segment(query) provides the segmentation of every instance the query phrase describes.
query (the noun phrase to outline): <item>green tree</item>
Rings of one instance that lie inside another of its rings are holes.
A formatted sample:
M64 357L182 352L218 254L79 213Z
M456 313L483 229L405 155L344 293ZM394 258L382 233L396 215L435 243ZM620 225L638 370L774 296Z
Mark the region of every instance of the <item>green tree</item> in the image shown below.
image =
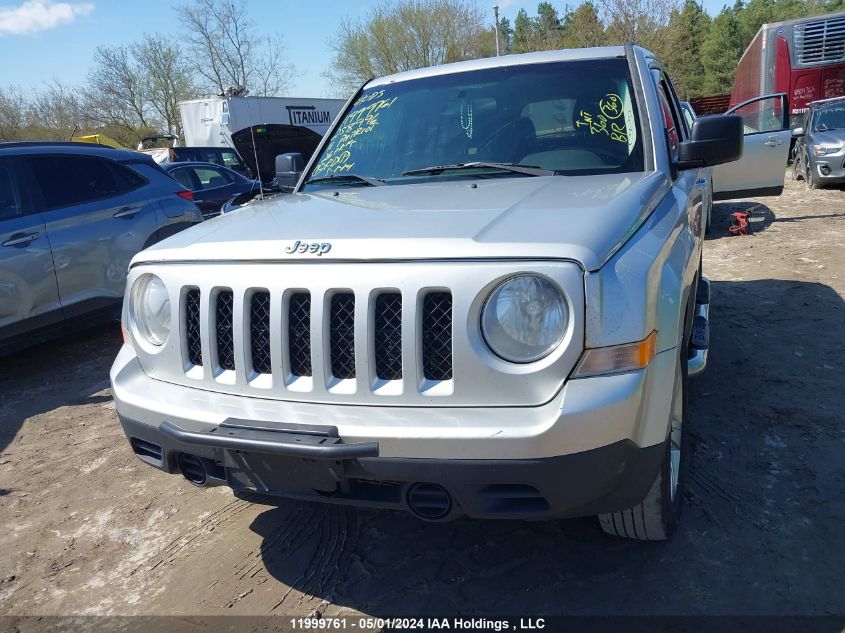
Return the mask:
M520 9L515 19L514 24L512 46L514 53L521 53L533 51L532 50L534 36L533 31L534 26L533 22L524 9Z
M534 20L534 37L533 50L552 50L560 47L562 43L561 21L557 11L551 3L547 2L542 2L538 4L537 12L537 16Z
M704 95L704 67L702 50L703 42L710 29L711 19L695 0L686 0L682 8L672 12L665 34L665 50L663 54L664 62L675 84L676 89L682 98L690 98Z
M501 54L508 54L512 52L512 42L514 30L509 20L502 16L499 21L499 42Z
M598 10L592 2L588 1L581 4L573 11L566 14L563 20L563 32L562 45L566 48L575 48L599 46L603 45L606 41L604 25L599 17Z
M714 18L701 47L701 56L704 74L701 90L706 95L717 95L729 93L732 88L737 64L745 48L742 28L739 17L743 9L742 2L738 0L733 7L725 6L719 14Z

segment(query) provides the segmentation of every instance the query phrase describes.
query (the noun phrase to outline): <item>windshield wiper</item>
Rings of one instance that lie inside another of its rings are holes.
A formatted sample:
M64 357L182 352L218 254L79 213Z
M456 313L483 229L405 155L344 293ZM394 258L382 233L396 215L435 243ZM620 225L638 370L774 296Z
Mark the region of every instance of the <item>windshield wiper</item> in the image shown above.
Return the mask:
M477 161L471 162L427 167L414 169L403 172L402 176L407 176L427 173L438 174L447 171L469 169L486 168L497 169L532 176L549 176L556 175L554 171L545 169L535 166L529 166L510 163L489 162Z
M334 175L309 179L303 184L310 184L324 182L340 182L347 181L360 182L372 186L382 186L387 183L383 180L357 174L348 173L346 174Z

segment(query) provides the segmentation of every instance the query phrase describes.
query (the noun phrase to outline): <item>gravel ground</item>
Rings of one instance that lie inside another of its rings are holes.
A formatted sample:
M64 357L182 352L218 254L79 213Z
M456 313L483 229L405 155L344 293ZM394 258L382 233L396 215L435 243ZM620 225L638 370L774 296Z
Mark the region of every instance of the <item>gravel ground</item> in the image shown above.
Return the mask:
M713 282L711 352L708 372L691 383L691 423L695 449L681 530L670 543L643 544L604 537L594 519L541 523L461 521L429 525L398 513L365 511L294 502L275 508L236 500L228 489L198 489L142 464L133 456L117 422L106 374L120 343L116 326L29 350L0 361L0 615L101 614L399 614L681 614L843 614L842 572L845 567L845 418L843 351L845 276L845 192L838 190L807 191L790 181L783 197L716 205L712 236L705 246L704 269ZM754 235L732 238L727 231L729 212L755 205Z

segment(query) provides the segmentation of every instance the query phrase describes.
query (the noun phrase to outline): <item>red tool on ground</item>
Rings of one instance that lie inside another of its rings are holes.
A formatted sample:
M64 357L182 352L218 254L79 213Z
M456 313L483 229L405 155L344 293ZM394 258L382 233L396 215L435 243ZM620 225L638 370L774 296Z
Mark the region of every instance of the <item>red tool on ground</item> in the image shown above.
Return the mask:
M750 234L751 231L749 223L749 219L751 215L749 212L738 211L731 214L731 225L728 230L735 235L742 235L746 236Z

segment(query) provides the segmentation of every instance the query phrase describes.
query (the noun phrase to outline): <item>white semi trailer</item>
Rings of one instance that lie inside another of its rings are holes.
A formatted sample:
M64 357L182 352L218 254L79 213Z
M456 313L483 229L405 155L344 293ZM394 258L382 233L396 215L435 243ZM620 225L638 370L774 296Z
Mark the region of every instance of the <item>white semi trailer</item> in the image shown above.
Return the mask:
M319 99L275 97L233 96L216 96L179 103L186 147L233 147L262 180L272 179L275 171L275 155L288 152L298 152L308 159L345 103L342 99Z

